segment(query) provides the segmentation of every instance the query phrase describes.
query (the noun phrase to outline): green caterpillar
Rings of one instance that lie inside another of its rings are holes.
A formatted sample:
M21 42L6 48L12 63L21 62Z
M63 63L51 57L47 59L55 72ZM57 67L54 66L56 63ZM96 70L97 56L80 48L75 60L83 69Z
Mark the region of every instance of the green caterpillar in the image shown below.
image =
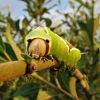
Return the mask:
M62 62L66 65L66 69L70 72L71 72L76 69L76 65L78 61L79 61L81 57L81 53L80 50L74 47L67 41L63 39L59 36L53 32L47 27L38 27L30 32L29 33L25 38L25 43L26 49L29 55L33 56L33 55L37 56L36 55L40 57L42 57L46 56L51 55L60 62Z

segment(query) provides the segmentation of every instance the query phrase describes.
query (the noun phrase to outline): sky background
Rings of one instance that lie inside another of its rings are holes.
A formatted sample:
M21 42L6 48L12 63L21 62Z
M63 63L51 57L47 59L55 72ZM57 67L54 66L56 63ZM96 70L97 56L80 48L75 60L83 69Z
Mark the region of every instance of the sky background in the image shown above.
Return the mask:
M11 17L14 19L20 19L22 22L22 20L24 17L25 16L29 17L26 11L24 11L22 10L26 8L26 3L22 2L24 1L18 0L0 0L0 13L1 11L4 15L8 14L9 9L11 13ZM71 8L69 4L69 0L60 0L61 1L61 5L58 6L53 8L51 11L51 14L50 15L52 16L46 15L46 17L52 18L52 23L53 21L52 25L56 25L55 26L60 23L61 23L61 20L64 19L64 16L61 15L55 12L56 9L58 9L62 12L64 13L65 12L71 12ZM99 2L95 3L95 15L98 16L96 15L100 14L100 0L97 1ZM58 2L59 0L52 0L52 2L45 6L47 6L48 7L54 4L58 4ZM100 37L99 31L96 36L96 37ZM66 27L63 27L63 31L64 29ZM90 1L92 0L87 0L89 1ZM86 0L82 0L85 1L86 1ZM99 40L100 42L100 39Z
M10 8L12 18L17 19L18 19L24 15L28 16L26 15L28 15L26 11L24 11L22 10L26 8L26 4L23 2L19 0L0 0L0 11L2 11L2 13L6 14L6 13L8 9L7 7L9 6L9 10ZM64 6L65 8L67 4L67 8L68 8L69 4L68 3L69 0L61 0L61 6L58 6L60 7L56 9L60 9L61 10L64 12ZM100 13L100 0L98 0L98 1L95 5L95 14L96 14ZM52 5L53 4L58 4L58 0L52 0L51 4L50 2L48 6ZM66 9L66 11L71 11L69 10L71 9ZM53 11L54 9L55 11L56 7L53 9ZM87 0L82 0L85 1Z
M6 13L8 9L7 7L9 6L11 13L12 18L18 18L24 15L28 16L27 15L27 12L22 10L26 8L26 3L22 2L24 1L16 0L0 0L0 11L3 11L1 12ZM63 5L63 7L67 5L66 4L68 4L68 0L61 0L61 5ZM53 4L58 4L58 0L52 0L51 4L50 2L48 6L51 6ZM58 9L62 9L60 8L62 7L58 8ZM54 9L55 11L56 6ZM65 3L65 2L66 2L67 3Z

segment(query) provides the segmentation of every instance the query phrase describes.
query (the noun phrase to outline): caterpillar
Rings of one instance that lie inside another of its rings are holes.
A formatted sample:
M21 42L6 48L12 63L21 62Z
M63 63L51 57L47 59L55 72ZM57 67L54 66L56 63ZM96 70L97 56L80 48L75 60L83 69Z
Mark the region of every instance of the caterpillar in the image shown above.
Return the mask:
M75 71L77 62L79 61L81 57L81 53L80 50L71 45L67 40L65 40L53 32L47 27L38 27L30 32L29 33L25 38L25 39L24 43L25 41L26 50L30 56L35 55L35 56L37 55L38 57L42 57L50 55L56 59L60 62L63 62L66 66L67 71L68 71L73 74L73 71Z

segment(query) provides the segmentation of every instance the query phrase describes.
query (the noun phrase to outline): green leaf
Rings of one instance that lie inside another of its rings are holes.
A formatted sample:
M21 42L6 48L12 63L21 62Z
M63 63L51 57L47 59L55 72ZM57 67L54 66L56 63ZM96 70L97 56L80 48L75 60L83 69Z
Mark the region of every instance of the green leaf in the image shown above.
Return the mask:
M84 6L86 6L84 2L82 1L84 0L76 0L77 2Z
M94 19L92 17L87 23L87 28L89 35L91 39L92 42L92 40L93 36L92 38L93 30L93 25Z
M3 58L5 57L0 56L0 63L2 61L3 62L7 62L7 59Z
M82 22L79 21L78 23L80 27L82 30L86 30L87 31L86 23Z
M6 37L8 41L11 45L12 48L16 55L17 59L22 60L23 58L21 56L21 52L19 48L15 45L13 38L10 31L10 24L7 25L6 33Z
M54 75L53 76L50 72L50 82L55 85L56 85L56 84L55 80Z
M15 24L16 24L16 28L18 32L20 30L19 23L20 25L20 20L17 20Z
M13 50L10 44L9 43L5 43L7 55L8 54L12 60L17 60L17 58L14 51Z
M87 61L88 63L88 59L86 58L86 54L83 54L80 60L79 62L78 60L77 67L80 71L86 63ZM84 52L83 51L83 53L84 53Z
M60 84L62 88L68 91L69 91L69 82L70 78L67 72L63 72L65 73L59 73L57 77Z
M52 21L48 18L43 18L41 19L45 20L47 28L48 27L50 27L52 23Z
M38 92L41 87L38 83L37 83L29 82L31 83L27 83L21 86L20 88L15 91L15 93L11 96L14 97L20 95L26 96L27 95L32 94Z

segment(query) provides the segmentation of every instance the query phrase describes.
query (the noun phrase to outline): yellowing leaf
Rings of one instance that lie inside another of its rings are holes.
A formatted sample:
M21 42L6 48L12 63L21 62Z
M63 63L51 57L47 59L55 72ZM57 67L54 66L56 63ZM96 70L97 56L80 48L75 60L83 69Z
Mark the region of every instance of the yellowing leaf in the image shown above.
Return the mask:
M95 18L94 20L94 24L93 33L93 37L95 35L99 25L100 18L98 17L99 18Z

